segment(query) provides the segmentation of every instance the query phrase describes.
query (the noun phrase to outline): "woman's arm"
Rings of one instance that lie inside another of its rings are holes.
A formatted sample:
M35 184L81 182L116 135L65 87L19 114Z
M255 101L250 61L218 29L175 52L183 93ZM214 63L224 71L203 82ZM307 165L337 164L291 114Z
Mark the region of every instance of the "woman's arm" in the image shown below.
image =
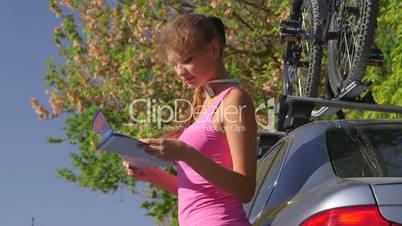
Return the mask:
M177 182L177 177L173 175L167 173L160 170L158 170L158 172L151 175L151 177L148 181L153 184L162 189L176 196L177 196L178 191Z
M134 168L130 167L128 162L124 161L123 160L123 164L127 171L129 175L136 179L136 180L140 180L149 182L162 189L172 194L177 196L177 177L175 176L162 171L156 168Z
M252 101L248 94L244 91L239 89L233 89L222 103L222 107L225 111L224 123L226 135L230 148L233 165L233 170L230 170L209 159L199 152L193 149L187 152L183 160L189 165L198 173L216 186L244 202L249 202L252 198L255 190L256 170L256 151L257 129L254 106Z
M167 161L183 161L204 178L219 188L244 202L249 202L252 198L255 190L256 168L256 151L257 129L254 106L252 101L248 94L244 91L239 89L233 89L226 99L222 102L224 109L228 106L232 106L239 109L237 113L230 107L225 112L225 117L224 121L226 136L229 144L233 165L233 170L228 169L221 165L215 162L185 143L179 140L170 138L166 139L162 138L150 139L140 139L147 144L143 149L149 153Z

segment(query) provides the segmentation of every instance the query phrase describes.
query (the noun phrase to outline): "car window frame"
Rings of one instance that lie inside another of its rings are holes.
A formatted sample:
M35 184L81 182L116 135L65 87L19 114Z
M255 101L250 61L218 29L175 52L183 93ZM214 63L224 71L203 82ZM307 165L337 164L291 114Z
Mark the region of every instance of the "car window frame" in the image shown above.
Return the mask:
M263 181L271 166L280 150L284 144L285 143L281 140L275 144L259 159L258 160L262 162L264 162L262 161L277 148L280 146L278 151L275 155L271 163L263 174L264 174L262 181L259 185L258 182L259 181L256 181L256 186L255 191L253 197L251 201L243 205L243 207L245 211L247 217L249 217L250 214L255 202L256 197L259 192ZM261 167L259 163L257 166L257 171ZM257 180L258 178L256 176L256 179ZM257 174L258 177L258 171Z
M277 153L274 160L271 164L268 169L265 173L263 181L262 181L260 186L256 192L253 198L253 202L251 206L247 215L251 223L252 222L253 222L260 217L273 192L277 184L277 182L281 174L288 156L290 148L291 148L293 139L292 137L286 137L282 139L277 143L281 142L283 144L282 145L280 149ZM250 220L251 214L251 213L255 204L255 201L261 190L262 186L263 186L266 179L266 177L271 168L273 163L276 159L281 151L285 151L285 152L281 161L279 169L275 178L273 181L273 183L271 191L270 191L257 214L252 218ZM286 146L286 150L281 149L285 146ZM266 153L266 155L272 152L270 151ZM277 146L276 144L271 150L273 150L273 148ZM265 155L261 158L262 160L265 156Z

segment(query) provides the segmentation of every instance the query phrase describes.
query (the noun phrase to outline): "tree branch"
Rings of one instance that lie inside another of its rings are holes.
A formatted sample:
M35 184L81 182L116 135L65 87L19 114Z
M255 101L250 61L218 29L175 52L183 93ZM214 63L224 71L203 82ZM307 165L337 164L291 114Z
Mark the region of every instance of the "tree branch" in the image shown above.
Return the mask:
M253 27L247 22L242 18L241 17L241 16L234 11L232 13L235 18L236 18L243 24L248 28L251 30L253 30Z

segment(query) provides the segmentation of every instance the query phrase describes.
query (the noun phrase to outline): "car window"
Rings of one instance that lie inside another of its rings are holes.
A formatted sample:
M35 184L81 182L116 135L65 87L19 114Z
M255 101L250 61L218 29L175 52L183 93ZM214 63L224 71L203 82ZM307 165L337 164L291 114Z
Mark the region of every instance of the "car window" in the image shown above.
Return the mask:
M321 167L330 161L329 160L324 137L324 134L318 134L315 136L308 139L304 139L304 133L298 133L298 145L296 145L291 153L287 154L286 161L283 166L274 188L267 202L264 207L264 211L269 212L270 218L274 218L281 208L285 208L289 200L291 200L302 188L313 174L320 175L320 179L326 178L331 176L335 176L329 167ZM325 173L328 169L329 173Z
M332 164L336 175L343 178L348 177L402 177L402 125L390 125L378 124L376 125L361 125L352 127L340 128L334 128L327 130L326 134L327 146Z
M268 170L276 156L283 144L283 142L279 142L270 149L262 158L258 160L257 165L256 183L256 187L253 199L248 203L244 205L245 212L248 214L250 212L251 208L252 207L261 185Z
M255 199L250 212L249 219L254 219L259 213L263 208L275 184L276 179L280 170L285 154L288 147L288 143L286 141L275 147L275 149L268 153L268 155L263 159L257 172L257 181L261 181L258 191L255 195Z

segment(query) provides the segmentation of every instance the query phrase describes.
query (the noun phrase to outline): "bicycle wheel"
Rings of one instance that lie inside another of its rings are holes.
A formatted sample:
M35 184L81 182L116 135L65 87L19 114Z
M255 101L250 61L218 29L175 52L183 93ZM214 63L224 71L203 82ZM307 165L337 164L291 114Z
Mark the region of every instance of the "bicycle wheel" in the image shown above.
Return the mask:
M341 94L342 89L354 81L361 81L367 68L367 62L374 38L375 30L377 25L378 7L378 0L342 0L332 15L330 25L330 31L337 33L337 38L333 40L329 40L328 50L329 64L329 80L331 88L335 95Z
M287 95L317 97L321 65L322 53L322 46L315 41L316 33L319 29L320 24L319 5L318 0L305 0L303 1L293 1L292 11L299 10L299 12L292 12L292 21L297 21L301 29L301 36L295 41L288 41L286 44L286 48L284 58L285 62L282 75L282 94ZM298 6L294 4L300 4Z

